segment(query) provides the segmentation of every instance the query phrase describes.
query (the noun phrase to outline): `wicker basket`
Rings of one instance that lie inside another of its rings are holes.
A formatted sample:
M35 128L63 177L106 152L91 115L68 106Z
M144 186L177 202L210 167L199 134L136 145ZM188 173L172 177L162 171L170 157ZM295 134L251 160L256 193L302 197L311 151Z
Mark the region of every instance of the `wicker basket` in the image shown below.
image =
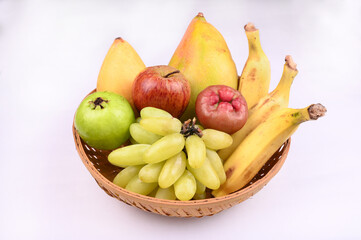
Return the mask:
M107 194L127 204L138 208L145 211L167 216L178 217L200 217L213 215L231 207L247 199L252 196L260 190L275 176L282 166L287 156L290 146L290 139L287 140L281 147L268 161L253 179L242 189L226 196L215 198L210 198L202 200L181 201L173 200L164 200L146 196L128 191L112 183L113 179L121 169L121 168L112 165L108 162L107 157L110 151L98 150L87 145L79 136L73 124L73 135L77 150L84 164L98 184Z

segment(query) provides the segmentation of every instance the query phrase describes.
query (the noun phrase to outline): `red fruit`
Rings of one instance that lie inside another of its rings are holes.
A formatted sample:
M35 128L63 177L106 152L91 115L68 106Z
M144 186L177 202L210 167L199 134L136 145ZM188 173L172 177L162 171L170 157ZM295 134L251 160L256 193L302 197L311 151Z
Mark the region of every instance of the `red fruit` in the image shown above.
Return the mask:
M240 92L228 86L222 85L213 85L206 88L197 96L196 103L196 114L198 119L202 125L206 128L210 128L222 131L231 134L237 131L243 127L247 120L248 116L248 111L247 104L245 99Z
M191 89L188 81L180 71L172 67L164 65L158 66L148 67L137 76L133 84L132 91L132 96L134 104L138 111L145 107L154 107L162 109L170 113L174 117L179 118L185 110L189 102Z

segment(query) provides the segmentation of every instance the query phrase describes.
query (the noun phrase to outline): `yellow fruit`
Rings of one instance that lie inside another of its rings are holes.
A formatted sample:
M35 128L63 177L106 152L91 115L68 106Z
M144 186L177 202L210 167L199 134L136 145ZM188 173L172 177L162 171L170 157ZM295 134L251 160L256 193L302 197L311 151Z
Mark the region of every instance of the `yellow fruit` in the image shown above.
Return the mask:
M247 103L249 109L255 105L258 101L268 93L269 89L270 80L271 74L270 63L262 48L260 43L259 32L252 23L248 23L244 28L247 36L249 47L249 55L240 78L239 88L238 89L246 99Z
M191 85L191 94L190 101L186 110L181 119L183 120L192 119L195 115L195 104L197 96L202 90L211 85L216 85L223 84L237 89L238 77L236 67L224 38L218 30L206 21L202 13L199 13L190 23L182 39L168 65L178 69L182 72Z
M121 38L116 38L110 48L104 60L100 70L97 82L97 91L107 91L114 92L126 98L130 103L135 110L131 94L132 90L132 85L135 78L141 71L145 69L145 65L137 53L130 44Z
M261 123L267 119L273 112L281 108L288 107L289 99L290 88L292 84L294 79L298 73L296 66L291 57L289 55L285 57L285 61L283 73L278 85L272 92L268 94L264 97L253 107L249 111L249 115L246 124L238 131L232 135L233 143L228 148L222 149L218 152L219 156L224 160L228 158L238 146L247 136L252 131Z
M312 120L316 120L320 117L325 116L326 108L320 104L314 104L310 106L302 109L296 109L286 108L280 109L272 114L267 120L259 125L255 130L251 132L237 148L233 154L227 159L224 165L224 169L227 177L226 182L218 189L212 192L213 196L218 197L223 196L238 190L245 186L255 176L268 160L281 146L297 129L300 124L306 121Z

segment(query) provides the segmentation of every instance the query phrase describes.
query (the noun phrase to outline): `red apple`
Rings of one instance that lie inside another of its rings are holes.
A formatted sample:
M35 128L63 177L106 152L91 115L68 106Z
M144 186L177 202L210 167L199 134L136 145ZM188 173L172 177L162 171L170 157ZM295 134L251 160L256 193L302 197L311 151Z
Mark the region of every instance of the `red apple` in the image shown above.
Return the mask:
M134 104L138 111L145 107L154 107L162 109L170 113L174 117L179 118L185 110L188 104L190 97L190 84L180 71L172 67L164 65L158 66L148 67L138 75L134 81L132 89L132 95Z
M210 128L225 132L231 134L237 131L243 127L247 120L248 116L248 111L247 104L245 99L240 92L228 86L222 85L213 85L206 88L197 96L196 103L196 114L198 119L202 125L206 128Z

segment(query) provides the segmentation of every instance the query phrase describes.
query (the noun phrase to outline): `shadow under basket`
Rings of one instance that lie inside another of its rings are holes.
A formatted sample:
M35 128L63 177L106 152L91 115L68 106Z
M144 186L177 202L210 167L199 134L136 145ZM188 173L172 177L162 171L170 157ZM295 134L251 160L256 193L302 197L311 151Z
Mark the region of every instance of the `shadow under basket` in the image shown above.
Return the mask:
M99 150L88 146L79 136L73 124L73 135L77 150L84 164L98 184L107 194L127 204L138 208L145 211L167 216L178 217L200 217L213 215L231 207L247 199L252 196L260 190L275 176L282 166L287 156L290 146L290 139L287 140L280 148L267 162L254 178L244 188L226 196L199 200L182 201L174 200L164 200L142 195L128 191L112 183L113 179L121 169L121 168L112 165L108 162L107 157L110 151Z

